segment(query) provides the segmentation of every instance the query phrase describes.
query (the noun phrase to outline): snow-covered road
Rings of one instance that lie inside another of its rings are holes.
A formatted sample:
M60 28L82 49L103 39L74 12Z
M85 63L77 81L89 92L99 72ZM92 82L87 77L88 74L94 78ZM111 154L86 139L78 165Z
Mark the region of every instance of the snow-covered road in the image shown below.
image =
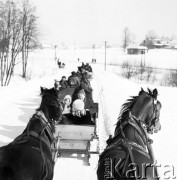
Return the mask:
M40 103L40 86L44 86L49 88L53 86L54 79L60 79L62 75L69 75L71 71L76 70L77 63L59 71L56 75L36 80L31 81L15 87L15 86L0 89L0 146L5 145L10 142L23 131L26 125ZM101 67L93 64L94 78L92 81L92 86L94 90L93 95L95 101L99 103L98 133L100 140L100 147L101 151L104 149L106 140L109 134L113 134L121 106L129 96L137 95L142 86L145 90L147 87L154 88L146 85L139 85L119 77L110 71L103 71ZM177 151L177 145L175 139L177 136L177 119L176 121L177 113L176 109L177 103L177 88L158 87L159 95L158 99L162 102L161 119L162 129L159 133L152 136L154 141L153 146L155 155L159 164L163 166L168 165L173 165L176 175L177 173L177 159L176 155ZM91 158L91 167L83 166L83 162L77 159L59 158L55 166L54 180L71 180L69 179L78 180L96 180L97 155ZM164 178L164 167L159 170Z

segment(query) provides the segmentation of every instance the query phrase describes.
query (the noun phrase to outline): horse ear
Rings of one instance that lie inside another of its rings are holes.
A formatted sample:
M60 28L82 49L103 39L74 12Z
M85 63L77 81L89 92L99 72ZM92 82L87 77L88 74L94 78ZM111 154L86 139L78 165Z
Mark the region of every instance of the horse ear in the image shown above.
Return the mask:
M48 89L44 87L40 87L41 92L41 96L42 94L43 96L46 91Z
M155 88L153 91L153 96L156 100L157 99L158 93L157 89Z
M143 88L141 86L141 91L139 93L140 96L143 92L145 92Z
M152 91L148 88L147 88L149 95L153 96L153 95Z

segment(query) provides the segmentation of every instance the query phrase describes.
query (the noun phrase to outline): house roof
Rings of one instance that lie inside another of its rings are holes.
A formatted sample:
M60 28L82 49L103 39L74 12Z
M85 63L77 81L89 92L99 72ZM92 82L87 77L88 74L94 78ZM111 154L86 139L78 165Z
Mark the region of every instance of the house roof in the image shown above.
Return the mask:
M129 49L135 49L145 50L149 49L145 46L141 46L133 44L131 45L130 45L126 48Z

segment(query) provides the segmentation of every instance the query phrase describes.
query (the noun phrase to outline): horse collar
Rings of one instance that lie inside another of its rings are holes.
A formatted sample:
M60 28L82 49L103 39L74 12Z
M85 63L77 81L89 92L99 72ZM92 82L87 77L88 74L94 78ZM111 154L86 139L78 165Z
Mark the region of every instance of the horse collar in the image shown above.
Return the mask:
M50 124L45 115L42 111L38 111L37 110L36 115L42 122L46 124L45 128L43 130L47 129L45 130L48 132L49 136L51 136L53 140L53 136L51 124Z
M129 116L131 120L134 120L137 124L139 128L137 128L136 124L135 126L138 132L140 132L140 135L142 131L145 136L144 142L146 146L148 141L149 140L146 132L145 131L147 130L148 126L146 123L137 118L133 115L132 116L131 112L129 112Z

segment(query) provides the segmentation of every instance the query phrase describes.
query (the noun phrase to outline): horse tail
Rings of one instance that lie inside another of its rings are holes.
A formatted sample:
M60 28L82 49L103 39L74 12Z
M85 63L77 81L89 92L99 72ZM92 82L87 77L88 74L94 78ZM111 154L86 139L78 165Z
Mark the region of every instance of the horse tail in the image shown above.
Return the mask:
M14 176L14 174L12 168L5 166L0 166L0 179L3 180L17 180Z

